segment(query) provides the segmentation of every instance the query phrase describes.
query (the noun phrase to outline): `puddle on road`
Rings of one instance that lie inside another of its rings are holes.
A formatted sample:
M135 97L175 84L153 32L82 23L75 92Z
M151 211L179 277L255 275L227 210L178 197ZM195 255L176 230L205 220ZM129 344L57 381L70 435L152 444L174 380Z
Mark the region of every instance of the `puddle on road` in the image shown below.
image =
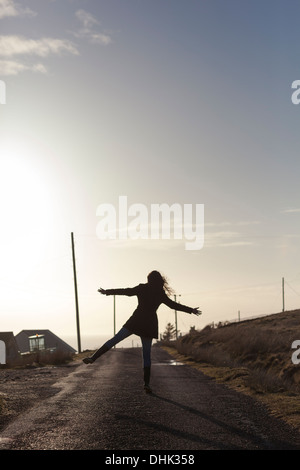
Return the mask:
M184 363L174 360L167 360L162 362L156 363L155 362L155 366L166 365L176 366L180 366L184 365Z

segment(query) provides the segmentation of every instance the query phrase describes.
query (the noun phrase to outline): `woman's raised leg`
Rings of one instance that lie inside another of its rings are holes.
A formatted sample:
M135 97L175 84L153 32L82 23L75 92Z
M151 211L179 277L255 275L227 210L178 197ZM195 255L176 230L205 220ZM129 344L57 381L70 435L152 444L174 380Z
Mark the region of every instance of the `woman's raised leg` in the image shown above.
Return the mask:
M83 362L87 364L91 364L92 363L110 349L117 344L132 334L130 331L123 327L116 335L101 346L91 357L87 357L83 359Z

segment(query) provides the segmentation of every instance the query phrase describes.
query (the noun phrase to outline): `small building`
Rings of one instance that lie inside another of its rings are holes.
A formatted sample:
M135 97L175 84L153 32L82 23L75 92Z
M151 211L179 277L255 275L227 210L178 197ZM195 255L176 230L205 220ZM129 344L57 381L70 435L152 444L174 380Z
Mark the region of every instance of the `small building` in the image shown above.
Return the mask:
M13 362L20 357L20 354L18 346L15 338L13 332L0 332L0 364L6 364L12 362Z
M49 330L23 330L15 336L16 341L19 349L22 354L36 351L40 350L61 351L67 353L73 354L77 351L69 345Z

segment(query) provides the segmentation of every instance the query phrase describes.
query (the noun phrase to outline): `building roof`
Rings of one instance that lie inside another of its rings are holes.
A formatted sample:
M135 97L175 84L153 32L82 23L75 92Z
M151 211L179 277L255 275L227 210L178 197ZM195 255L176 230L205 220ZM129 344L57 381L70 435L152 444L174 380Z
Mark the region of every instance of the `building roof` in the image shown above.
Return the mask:
M44 335L45 339L45 346L48 350L52 348L54 349L67 351L71 353L75 353L77 351L49 330L47 329L43 330L37 329L31 329L29 330L23 330L15 336L19 349L23 353L29 351L29 337L36 335Z

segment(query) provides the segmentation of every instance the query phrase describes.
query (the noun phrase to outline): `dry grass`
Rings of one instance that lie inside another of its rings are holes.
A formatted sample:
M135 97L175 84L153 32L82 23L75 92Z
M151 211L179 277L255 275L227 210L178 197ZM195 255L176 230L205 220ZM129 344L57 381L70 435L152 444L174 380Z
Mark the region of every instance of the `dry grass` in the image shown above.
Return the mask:
M60 350L58 350L51 352L47 350L45 351L41 351L28 354L21 355L13 361L11 361L4 365L0 366L0 368L15 368L26 367L34 365L38 366L51 365L62 365L67 363L73 360L74 355L70 353Z
M4 412L6 403L5 400L5 399L0 393L0 415Z
M294 340L300 340L300 310L294 310L247 321L215 327L209 326L200 331L193 331L172 344L173 348L168 347L168 351L176 355L177 360L186 362L218 380L242 392L252 394L266 403L272 412L300 429L300 365L293 364L291 358L294 351L291 347Z

